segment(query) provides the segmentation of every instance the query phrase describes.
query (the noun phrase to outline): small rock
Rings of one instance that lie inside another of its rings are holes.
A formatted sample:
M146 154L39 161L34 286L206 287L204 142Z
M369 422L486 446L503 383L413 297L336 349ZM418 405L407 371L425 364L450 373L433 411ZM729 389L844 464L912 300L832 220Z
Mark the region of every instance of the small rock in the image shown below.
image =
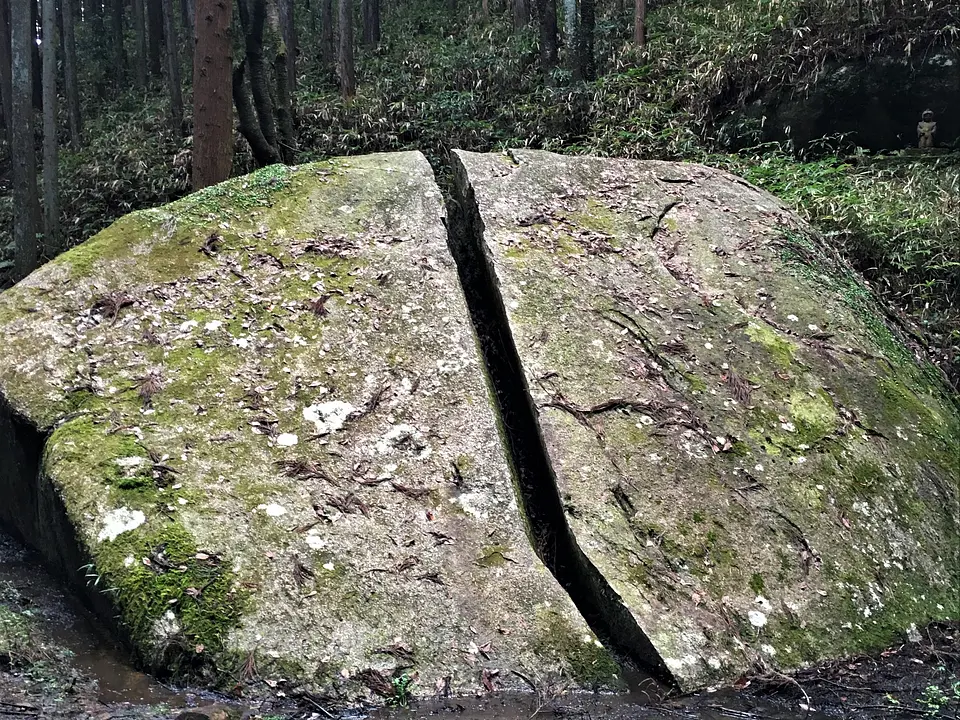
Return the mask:
M240 720L244 715L240 709L221 705L211 705L187 710L180 713L175 720Z

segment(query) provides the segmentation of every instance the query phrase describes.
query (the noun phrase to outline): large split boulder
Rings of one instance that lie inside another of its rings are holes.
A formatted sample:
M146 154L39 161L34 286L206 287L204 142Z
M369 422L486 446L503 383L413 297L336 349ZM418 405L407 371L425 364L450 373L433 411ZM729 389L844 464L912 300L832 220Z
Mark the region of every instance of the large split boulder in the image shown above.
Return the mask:
M960 478L960 412L939 376L918 361L868 291L823 239L772 196L724 172L693 165L571 157L519 150L510 156L455 153L461 219L455 241L460 263L472 273L475 311L494 387L514 389L499 394L509 439L527 488L557 486L574 544L617 597L681 685L690 688L737 676L755 666L789 668L882 646L929 619L960 617L958 482ZM652 661L649 645L630 646L621 633L621 650Z
M131 214L0 295L0 442L1 518L87 589L106 615L115 616L140 657L154 669L218 671L229 684L259 676L310 682L315 687L403 695L415 672L426 690L468 692L571 677L582 686L615 684L619 669L533 551L514 490L455 265L447 250L441 195L422 154L403 153L265 170L192 195L167 207Z
M765 664L785 669L882 645L929 619L958 617L957 568L960 413L938 377L918 361L864 286L813 231L770 196L727 174L693 165L576 158L519 150L512 155L456 154L457 187L448 222L431 169L419 153L378 155L288 169L275 167L199 192L167 207L132 214L0 295L0 517L79 584L105 616L114 617L144 663L167 671L209 673L210 683L284 679L354 698L367 692L402 700L414 679L430 693L618 685L624 675L615 656L687 689L725 680Z

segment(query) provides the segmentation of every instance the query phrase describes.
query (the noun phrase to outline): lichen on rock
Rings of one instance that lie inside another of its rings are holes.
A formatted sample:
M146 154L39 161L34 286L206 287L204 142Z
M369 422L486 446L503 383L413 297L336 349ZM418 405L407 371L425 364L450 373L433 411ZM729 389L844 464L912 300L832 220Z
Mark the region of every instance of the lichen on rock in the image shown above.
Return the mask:
M578 638L594 636L527 542L456 270L447 251L441 197L427 161L418 153L398 153L258 171L161 208L130 215L0 295L0 330L8 340L0 350L0 420L44 442L38 490L28 455L2 468L6 491L36 506L38 491L57 499L36 514L0 509L3 519L34 540L54 562L65 551L86 557L59 563L118 617L139 656L152 667L183 672L215 672L233 684L252 660L260 674L356 695L366 693L363 670L415 672L431 694L437 681L458 693L482 690L481 673L505 689L525 686L508 668L544 677L587 666L538 641L560 624ZM27 519L60 512L64 518L50 538ZM600 685L619 682L607 664ZM502 562L484 562L493 546Z
M960 616L958 577L960 433L958 406L936 374L917 359L865 287L817 234L773 197L728 174L697 165L573 157L518 149L507 159L456 151L460 199L478 205L475 242L505 317L506 329L538 413L539 427L573 535L684 688L735 678L758 663L789 670L818 660L883 647L914 623Z

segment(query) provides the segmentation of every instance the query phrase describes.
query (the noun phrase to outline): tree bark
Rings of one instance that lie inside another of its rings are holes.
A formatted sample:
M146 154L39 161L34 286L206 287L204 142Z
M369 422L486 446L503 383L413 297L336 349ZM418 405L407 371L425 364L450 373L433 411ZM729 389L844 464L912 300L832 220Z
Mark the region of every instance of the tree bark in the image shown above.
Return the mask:
M178 44L173 13L172 0L160 0L166 41L166 51L167 81L170 98L170 115L171 129L177 138L183 134L183 113L184 115L180 70L178 52Z
M77 72L77 59L75 33L74 4L71 0L64 0L61 5L64 45L64 61L65 93L67 104L68 121L72 147L75 151L80 149L82 145L82 127Z
M245 61L255 108L261 130L267 142L273 147L277 148L277 131L271 87L270 77L264 57L264 36L267 18L267 0L240 0L241 20L245 30Z
M296 29L294 0L278 0L281 35L284 47L285 59L284 69L286 74L286 84L292 107L292 95L295 91L297 83L296 63L298 54L298 39Z
M363 23L363 32L362 36L364 47L371 48L375 46L380 42L381 37L379 0L361 0Z
M594 43L595 25L595 9L594 0L580 0L580 17L577 47L579 58L579 74L579 79L590 80L595 79Z
M160 77L163 71L162 48L164 40L163 35L163 13L160 0L146 0L146 8L148 35L148 55L149 61L148 65L151 76Z
M136 49L135 56L135 76L138 87L146 87L147 83L147 41L144 0L132 0L132 16Z
M356 94L356 77L354 64L353 41L353 5L352 0L339 0L339 74L342 96L346 99L352 99Z
M512 0L513 28L518 30L528 25L530 20L530 13L529 0Z
M321 51L321 64L325 74L330 78L336 77L336 56L333 0L321 0L321 35L320 39Z
M541 67L546 77L556 67L558 58L558 36L556 0L537 0L539 19Z
M481 7L481 16L483 24L488 24L490 21L490 11L489 0L482 0Z
M113 66L110 74L115 84L114 89L117 93L124 87L124 73L125 65L123 15L123 0L110 0L110 59Z
M646 0L635 0L635 15L633 41L640 48L646 47Z
M268 0L267 11L269 48L274 52L273 63L274 93L272 93L277 129L277 148L284 162L291 165L295 162L296 146L296 139L293 128L293 119L290 78L293 65L292 48L287 42L286 28L284 24L284 5L292 9L292 0Z
M43 109L43 200L44 222L44 243L47 255L53 257L60 249L58 178L57 95L57 56L58 44L56 38L56 0L42 0L42 25L44 32L42 45Z
M8 148L12 147L13 124L12 105L12 91L13 93L11 70L11 36L9 20L9 0L0 0L0 97L2 97L4 123Z
M34 136L33 79L33 52L36 47L31 0L11 0L11 75L12 87L11 118L13 142L11 150L12 166L13 236L15 253L13 279L19 282L37 267L39 256L36 234L37 177Z
M181 24L184 29L184 32L188 34L188 37L193 37L195 14L194 0L181 0L180 4L181 20Z
M256 164L261 167L282 162L282 159L276 147L267 142L264 136L245 82L245 61L239 64L233 71L232 84L233 97L237 110L239 130L250 146Z
M193 188L198 189L221 182L229 177L232 163L232 107L231 94L232 46L230 32L232 9L231 0L197 0L195 21L194 110Z

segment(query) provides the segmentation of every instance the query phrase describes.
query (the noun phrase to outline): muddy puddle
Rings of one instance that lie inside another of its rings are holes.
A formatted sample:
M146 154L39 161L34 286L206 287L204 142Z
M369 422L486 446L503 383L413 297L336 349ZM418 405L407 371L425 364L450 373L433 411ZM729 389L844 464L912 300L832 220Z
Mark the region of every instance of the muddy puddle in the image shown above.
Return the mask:
M725 689L656 703L642 692L618 696L586 694L539 698L535 693L421 701L408 709L370 709L337 707L307 694L268 695L255 702L256 688L248 688L243 700L217 697L209 693L168 687L136 669L123 649L73 595L41 568L32 553L0 530L0 603L29 616L43 644L67 649L66 659L52 671L58 678L53 685L36 682L35 673L13 670L0 664L0 718L49 718L53 720L161 720L176 718L183 710L217 703L231 711L231 720L263 718L273 720L443 720L530 720L534 718L561 718L585 720L799 720L929 718L960 720L960 627L955 623L926 627L920 640L897 646L871 657L852 658L797 673L791 678L770 675L741 683L739 689Z

